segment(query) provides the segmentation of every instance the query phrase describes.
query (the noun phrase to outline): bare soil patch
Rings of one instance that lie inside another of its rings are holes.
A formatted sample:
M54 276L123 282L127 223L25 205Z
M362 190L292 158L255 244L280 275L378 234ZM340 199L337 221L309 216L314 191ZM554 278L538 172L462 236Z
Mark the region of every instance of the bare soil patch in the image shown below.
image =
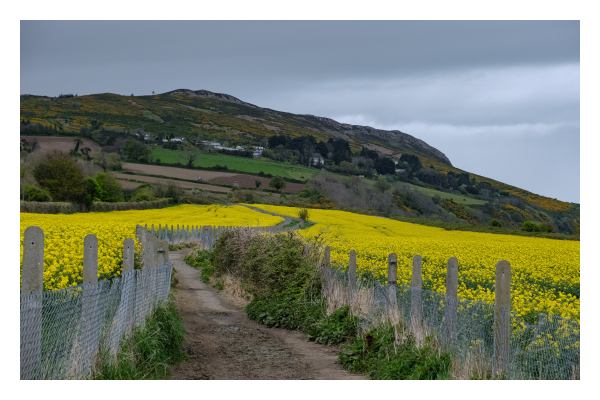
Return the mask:
M273 189L268 186L270 179L266 178L248 175L232 175L234 176L219 177L208 180L206 182L217 184L230 185L234 185L234 182L238 182L240 187L251 188L255 188L256 186L255 182L257 179L261 181L261 185L260 188L267 189ZM286 186L283 190L284 192L293 193L297 193L303 189L305 185L303 184L292 183L286 182Z
M230 188L214 186L204 184L188 182L184 181L175 181L177 185L185 189L200 189L213 192L222 193L230 192ZM172 181L166 178L160 178L144 176L115 173L114 177L120 180L127 179L133 179L139 182L148 183L161 183L166 185Z
M192 170L183 168L169 167L154 165L127 163L123 164L123 169L130 172L154 175L159 175L183 179L196 180L201 176L203 180L207 180L222 176L232 176L237 174L217 171L210 171Z
M268 328L249 320L244 310L230 302L215 289L203 283L200 279L198 271L182 261L190 249L169 253L176 271L175 275L179 282L173 292L187 334L183 346L189 359L173 367L171 379L218 379L222 380L237 379L319 379L327 380L340 379L359 380L365 377L349 373L338 364L336 364L338 348L308 342L306 334L275 328Z
M74 142L76 138L72 137L51 137L29 136L22 136L19 138L30 141L35 138L38 140L39 148L43 150L59 150L65 152L72 150L75 146ZM102 147L90 140L86 139L82 139L83 143L79 148L87 147L94 151L100 151Z

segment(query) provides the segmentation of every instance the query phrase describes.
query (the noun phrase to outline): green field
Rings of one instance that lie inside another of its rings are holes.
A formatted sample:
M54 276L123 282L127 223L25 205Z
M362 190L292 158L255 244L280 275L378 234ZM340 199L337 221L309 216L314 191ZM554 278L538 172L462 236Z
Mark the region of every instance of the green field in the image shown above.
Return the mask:
M262 171L266 174L277 175L288 178L300 180L306 180L319 171L318 169L295 165L284 164L271 161L240 157L231 156L222 154L211 154L201 153L199 159L194 162L194 166L199 167L213 167L217 165L227 165L229 170L234 170L256 174ZM152 155L155 159L159 158L163 164L174 164L178 162L185 163L178 156L179 152L175 150L168 150L158 149L152 151Z

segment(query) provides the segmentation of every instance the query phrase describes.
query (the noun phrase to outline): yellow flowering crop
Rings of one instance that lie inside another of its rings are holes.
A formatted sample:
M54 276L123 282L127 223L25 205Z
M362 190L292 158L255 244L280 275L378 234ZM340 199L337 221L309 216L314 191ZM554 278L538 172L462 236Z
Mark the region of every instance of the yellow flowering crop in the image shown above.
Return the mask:
M313 236L324 231L330 241L332 262L347 266L350 250L357 251L357 266L360 272L370 272L379 278L385 279L388 253L395 252L398 256L398 280L410 285L412 272L412 257L418 253L423 259L423 289L445 292L446 263L449 257L457 257L459 264L459 284L458 293L460 297L493 303L494 299L495 264L502 259L510 262L512 276L511 293L512 307L518 316L530 319L541 312L557 315L579 321L580 309L579 291L580 275L580 243L576 241L564 241L517 236L446 230L377 217L332 210L318 210L312 209L309 220L318 223L302 232L306 236ZM261 205L253 206L284 215L297 215L298 208Z
M83 249L84 236L94 234L98 237L99 247L99 279L104 279L120 274L122 267L122 257L123 239L128 238L135 238L135 226L148 224L149 229L152 223L157 230L159 223L164 228L165 224L185 226L207 225L236 226L251 225L270 226L282 222L283 218L261 213L239 206L215 206L183 205L162 209L119 211L94 213L60 214L44 214L20 213L21 264L23 252L23 233L28 226L39 226L44 232L45 241L44 262L44 290L55 290L82 283Z

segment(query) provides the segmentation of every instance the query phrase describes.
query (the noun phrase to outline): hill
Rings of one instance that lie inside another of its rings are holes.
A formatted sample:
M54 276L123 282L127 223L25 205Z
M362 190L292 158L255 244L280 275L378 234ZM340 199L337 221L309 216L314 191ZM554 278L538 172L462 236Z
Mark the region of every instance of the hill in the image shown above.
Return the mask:
M397 160L403 155L416 155L424 167L432 167L439 172L460 174L466 172L454 167L443 152L408 134L397 130L387 131L365 126L345 124L327 118L310 115L300 115L260 107L243 101L233 96L201 90L178 89L162 94L147 96L124 96L108 93L83 96L62 95L58 97L20 95L21 135L42 136L79 136L91 139L109 151L116 145L122 146L127 136L146 133L153 137L185 137L188 141L211 140L226 143L230 146L252 144L257 144L266 139L280 135L292 138L313 137L316 142L325 142L331 139L343 139L348 142L350 150L355 153L363 148L373 150L381 156L387 156ZM526 203L553 212L567 212L573 217L579 218L579 205L560 201L535 194L526 190L471 173L478 182L485 182L498 190L523 199ZM161 154L159 149L157 157L164 157L163 162L175 162L170 154Z

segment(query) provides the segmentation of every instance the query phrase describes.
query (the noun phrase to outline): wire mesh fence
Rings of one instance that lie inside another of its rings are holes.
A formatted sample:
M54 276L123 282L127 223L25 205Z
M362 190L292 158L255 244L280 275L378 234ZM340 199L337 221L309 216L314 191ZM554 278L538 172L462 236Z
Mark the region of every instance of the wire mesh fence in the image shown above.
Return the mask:
M83 379L89 376L96 357L100 352L107 352L115 357L122 338L132 332L135 327L143 327L147 317L159 302L168 299L171 284L172 265L169 260L165 265L125 272L121 277L94 283L87 283L61 290L22 294L20 298L21 318L21 379Z
M201 244L207 249L212 250L217 239L227 230L235 229L235 226L197 226L171 225L171 227L167 224L155 227L153 223L150 227L145 226L146 230L152 235L171 244L186 243L194 243ZM250 227L254 230L267 233L280 233L298 229L303 226L304 221L300 221L297 225L291 226L287 226L292 221L292 217L282 216L285 217L283 222L275 226L255 227ZM270 213L263 210L248 207L272 215L277 215L279 214Z
M544 379L563 380L580 379L580 323L554 315L541 314L537 324L529 324L515 316L510 309L497 310L493 304L456 297L448 297L443 293L414 288L403 284L383 285L378 281L369 277L361 276L350 278L347 272L335 269L327 269L323 271L324 277L324 293L330 310L348 303L354 315L358 316L361 333L365 333L385 323L400 324L408 328L417 343L424 343L427 337L435 339L443 348L452 352L454 361L452 375L456 379L484 378L499 377L505 379Z

